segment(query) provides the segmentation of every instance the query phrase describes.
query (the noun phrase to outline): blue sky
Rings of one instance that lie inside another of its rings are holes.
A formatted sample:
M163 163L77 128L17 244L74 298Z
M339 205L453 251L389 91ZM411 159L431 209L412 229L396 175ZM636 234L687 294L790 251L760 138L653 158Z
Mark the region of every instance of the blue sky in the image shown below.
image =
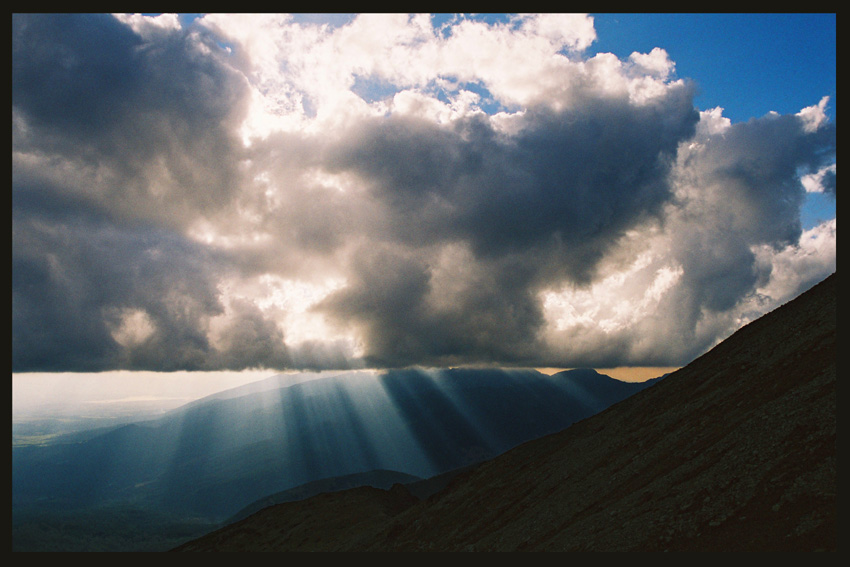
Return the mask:
M832 99L826 113L832 121L836 119L837 28L835 13L675 14L594 13L598 39L590 51L614 53L623 58L635 51L649 51L654 47L664 47L676 64L678 76L691 78L698 83L699 93L693 101L702 110L720 106L733 122L742 122L774 111L783 114L794 113L828 95ZM803 212L803 224L808 228L827 218L835 217L835 200L822 194L809 194Z
M724 108L724 114L734 121L744 121L775 111L782 114L795 112L818 101L824 95L836 97L836 14L593 14L599 39L593 48L599 51L609 51L623 57L634 51L647 51L659 46L665 48L676 63L677 74L681 77L690 77L699 83L700 93L695 99L697 106L704 109L720 106ZM835 117L834 101L829 116Z
M513 15L223 15L37 14L13 16L13 372L215 372L313 370L478 364L541 367L675 366L684 364L745 323L799 293L835 269L836 18L834 14L605 14Z

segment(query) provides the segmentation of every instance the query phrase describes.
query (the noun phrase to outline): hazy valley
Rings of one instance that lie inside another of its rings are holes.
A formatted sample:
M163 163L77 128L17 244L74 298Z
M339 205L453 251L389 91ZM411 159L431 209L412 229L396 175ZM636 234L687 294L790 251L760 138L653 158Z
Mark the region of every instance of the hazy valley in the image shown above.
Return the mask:
M312 492L363 484L386 488L397 482L420 481L489 459L518 444L565 428L655 383L625 383L590 370L568 371L550 376L535 371L453 369L346 373L295 384L283 375L209 396L165 413L122 425L122 414L100 419L112 426L86 429L81 422L55 424L55 430L74 432L42 436L42 444L22 444L24 431L18 430L19 445L13 447L13 545L18 548L53 548L50 534L57 525L74 525L81 517L79 541L86 541L85 525L97 525L100 533L130 521L140 522L151 514L151 528L161 523L180 534L199 524L206 531L255 503L300 486L301 497ZM127 544L144 547L150 542L140 541Z

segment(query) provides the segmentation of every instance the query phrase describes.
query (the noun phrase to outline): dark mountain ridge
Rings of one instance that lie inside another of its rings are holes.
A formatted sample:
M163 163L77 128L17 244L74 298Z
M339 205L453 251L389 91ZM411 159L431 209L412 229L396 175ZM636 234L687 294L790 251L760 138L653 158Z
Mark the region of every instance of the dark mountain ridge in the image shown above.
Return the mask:
M178 551L217 550L504 551L661 551L792 551L837 550L836 303L837 285L835 273L803 295L742 328L700 358L656 384L560 432L522 444L457 476L445 489L427 499L417 500L400 483L389 490L358 488L268 507L237 523L180 546Z

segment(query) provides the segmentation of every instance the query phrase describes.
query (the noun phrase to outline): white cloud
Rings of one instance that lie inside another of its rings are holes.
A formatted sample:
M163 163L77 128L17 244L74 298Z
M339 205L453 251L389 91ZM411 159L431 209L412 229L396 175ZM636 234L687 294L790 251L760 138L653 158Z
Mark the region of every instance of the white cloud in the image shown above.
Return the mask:
M554 94L572 89L570 75L579 80L585 70L568 59L568 54L582 51L596 39L591 17L585 15L549 14L518 16L514 22L493 25L465 18L450 27L448 32L435 28L427 14L361 14L339 27L301 25L291 18L277 15L212 15L199 20L204 26L241 47L233 62L245 75L252 88L251 115L246 124L246 136L257 135L263 137L278 128L290 131L338 127L350 118L394 111L380 103L369 104L352 91L358 77L392 85L398 93L417 93L422 103L428 97L432 106L443 104L433 91L436 84L445 86L448 82L481 84L499 103L509 106L537 104ZM664 52L653 52L644 59L656 71L667 62ZM454 116L478 109L474 105L453 105ZM397 104L394 108L408 113L409 105Z
M625 269L619 266L608 276L597 280L587 288L570 287L560 292L549 291L543 294L543 302L546 316L555 330L565 331L568 336L573 327L595 327L608 334L633 328L646 318L656 312L663 296L681 278L682 268L677 266L660 265L662 258L653 258L651 253L645 252L637 257L633 264Z
M635 66L633 73L640 75L648 75L662 79L666 79L675 69L675 63L669 57L668 53L663 49L656 47L647 54L637 52L633 52L629 57L629 61Z
M158 39L163 34L174 31L179 31L182 27L179 21L177 14L172 14L166 13L155 16L146 16L142 14L123 14L119 13L114 15L118 20L126 24L138 34L146 40L151 41Z
M519 15L518 19L521 23L521 29L530 36L544 38L548 40L553 51L560 51L565 49L576 51L581 51L589 47L596 39L596 33L593 23L593 18L583 14L553 14L529 14Z
M823 193L830 190L834 192L834 186L828 183L829 178L834 180L836 173L836 164L834 163L823 167L814 173L805 174L801 178L801 182L808 193Z
M708 137L714 134L721 134L731 126L731 119L722 116L723 108L719 107L700 112L700 121L698 127L698 133L700 137Z
M802 233L798 242L789 245L779 250L766 246L758 247L755 251L759 262L770 277L757 291L760 295L770 298L775 306L792 299L801 290L811 286L835 271L837 242L836 219L831 219Z
M126 347L133 347L143 342L155 332L155 326L146 312L140 309L135 309L125 308L118 311L118 320L112 327L112 336L119 343Z
M804 122L804 128L806 132L814 132L829 120L825 111L829 100L829 96L824 96L817 105L807 107L801 110L797 115Z

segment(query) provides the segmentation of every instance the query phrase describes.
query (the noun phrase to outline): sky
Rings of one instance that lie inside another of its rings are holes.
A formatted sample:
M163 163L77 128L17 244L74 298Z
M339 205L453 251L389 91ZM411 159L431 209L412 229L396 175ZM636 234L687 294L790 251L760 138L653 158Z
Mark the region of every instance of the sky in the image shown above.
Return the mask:
M836 14L482 14L253 14L13 14L12 24L12 377L35 373L263 372L476 365L553 368L677 367L686 364L743 325L789 300L836 270Z

